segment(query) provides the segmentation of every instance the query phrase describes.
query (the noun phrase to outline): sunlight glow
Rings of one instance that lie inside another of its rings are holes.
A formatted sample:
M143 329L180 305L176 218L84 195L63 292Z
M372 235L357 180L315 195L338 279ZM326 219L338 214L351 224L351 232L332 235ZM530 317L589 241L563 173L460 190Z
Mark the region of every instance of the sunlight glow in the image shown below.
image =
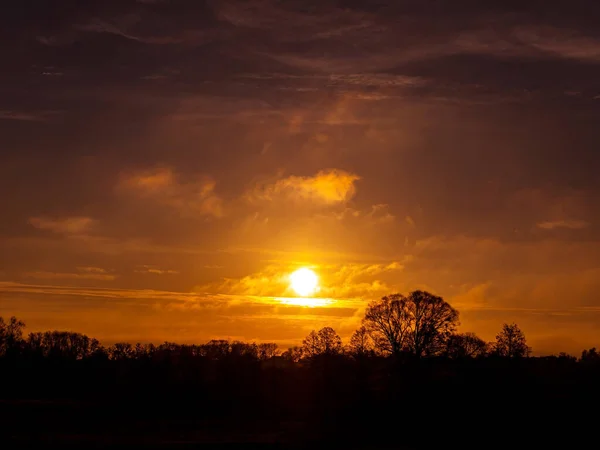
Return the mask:
M318 278L315 272L307 268L302 268L297 270L290 275L290 286L300 297L308 297L314 295L319 290L318 283Z
M334 307L338 303L336 300L327 298L317 298L295 297L277 297L273 298L277 303L291 306L298 306L310 308L321 307Z

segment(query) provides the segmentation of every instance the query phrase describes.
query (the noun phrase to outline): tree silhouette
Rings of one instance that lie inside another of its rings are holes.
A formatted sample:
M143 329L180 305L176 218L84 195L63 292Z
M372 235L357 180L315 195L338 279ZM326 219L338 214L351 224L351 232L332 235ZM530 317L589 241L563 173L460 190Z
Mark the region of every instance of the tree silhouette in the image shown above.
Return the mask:
M362 358L374 355L374 344L368 331L365 326L361 326L360 328L355 331L351 337L347 352L355 358Z
M461 358L475 358L485 356L487 352L488 346L486 342L475 334L470 332L459 334L451 334L448 338L446 342L445 356L456 359Z
M410 325L409 311L406 307L406 298L400 294L393 294L393 295L383 297L380 301L371 302L367 308L363 322L364 326L369 332L377 348L383 352L387 352L397 356L402 350L405 344Z
M442 350L445 340L455 328L458 322L458 312L440 297L434 295L424 291L414 291L405 296L399 293L384 297L379 301L371 303L366 310L364 321L364 325L370 333L377 347L382 351L397 355L404 350L409 351L418 358L424 355L432 355Z
M230 346L229 341L225 340L212 340L202 346L200 351L202 355L210 359L214 359L216 360L223 359L229 354L230 350Z
M303 357L303 348L299 346L295 346L291 347L287 350L283 352L281 356L286 360L290 361L295 363L300 361Z
M124 343L120 342L122 343L117 343L110 347L108 351L110 358L115 360L119 360L132 359L136 354L136 350L130 343Z
M26 324L13 316L6 323L2 317L0 317L0 356L20 351L23 340L23 330Z
M25 344L27 351L46 357L61 359L80 360L84 359L96 354L102 353L105 351L97 339L92 338L80 333L64 331L48 331L44 332L37 332L29 334Z
M436 296L425 291L413 291L408 295L407 304L410 313L410 317L413 321L410 333L408 335L408 345L413 354L419 358L424 355L431 355L435 354L441 350L446 339L454 330L458 322L459 313L448 303L444 301L442 297Z
M278 355L279 351L278 345L275 343L259 343L258 346L258 358L262 361L270 359Z
M239 341L235 341L230 344L229 356L230 355L234 357L243 358L258 359L258 346L254 343L247 343Z
M494 347L495 353L500 356L511 358L529 357L530 349L527 345L525 335L515 323L511 324L504 324L501 331L496 337L496 341Z
M595 347L592 347L592 348L584 350L582 352L580 359L581 362L590 364L596 364L600 363L600 355Z
M147 344L137 343L135 346L134 350L134 354L136 359L141 359L146 358L150 356L156 351L156 347L152 344Z
M319 355L332 355L341 353L342 349L342 344L341 339L332 327L325 327L317 332L313 330L303 341L302 349L304 356L310 358Z

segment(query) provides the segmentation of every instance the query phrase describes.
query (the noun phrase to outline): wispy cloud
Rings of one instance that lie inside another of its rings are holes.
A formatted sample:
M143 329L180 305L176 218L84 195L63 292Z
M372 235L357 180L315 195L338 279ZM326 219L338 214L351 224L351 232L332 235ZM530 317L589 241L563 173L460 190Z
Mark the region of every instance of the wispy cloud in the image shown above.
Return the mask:
M128 174L123 174L116 189L154 201L177 210L184 215L192 215L197 214L218 217L223 216L223 203L221 199L215 192L216 182L209 177L205 176L185 181L180 179L171 168L157 168Z
M311 86L332 87L352 87L350 86L381 88L409 88L420 87L428 84L428 80L422 77L397 74L381 73L359 73L306 74L276 73L251 73L238 75L240 79L250 80L276 82L285 82L288 87L298 86L300 88L303 84L307 84Z
M37 122L44 122L49 120L53 117L60 113L60 111L26 111L4 110L0 110L0 120L12 120L16 121Z
M61 218L39 217L33 217L29 219L29 223L36 228L53 232L58 234L73 235L81 235L85 234L91 230L96 222L95 220L89 217L81 216L74 216L72 217Z
M7 292L50 295L67 295L87 297L138 300L192 301L196 301L207 297L192 293L164 291L148 289L115 289L95 287L87 287L65 286L28 284L12 282L0 282L0 292Z
M600 39L593 37L584 35L577 31L549 26L527 26L514 28L513 34L532 49L535 49L548 55L561 58L592 62L596 62L600 61Z
M157 311L172 310L190 311L195 310L205 310L220 311L234 317L246 317L256 314L262 317L267 311L289 315L304 315L309 317L338 314L327 310L343 310L359 306L363 302L343 301L329 302L326 309L317 308L309 310L299 305L287 302L279 296L268 296L225 294L215 294L200 292L180 292L146 289L125 289L94 287L64 286L10 282L0 282L0 293L8 293L40 296L67 296L84 297L91 300L96 299L110 299L115 300L115 306L119 304L128 304L134 306L150 308Z
M121 24L113 23L104 20L96 19L86 24L78 25L74 28L83 31L98 33L106 33L111 34L142 43L161 45L182 43L182 39L171 36L145 36L137 35L132 32L128 31L128 29L134 27L140 19L135 14L118 18Z
M70 273L60 272L38 271L28 272L23 274L24 277L29 278L52 280L57 280L70 279L74 280L78 279L83 280L112 281L114 281L117 277L116 275L101 273L88 272Z
M552 230L561 228L566 229L579 230L587 228L591 225L589 222L582 220L578 220L569 219L565 220L547 221L538 223L536 227L546 230Z
M109 272L106 269L98 267L93 267L87 266L85 267L77 267L77 270L81 272L87 273L98 274L105 274Z
M365 223L373 225L384 224L388 224L394 222L396 218L394 214L391 212L388 204L378 204L370 206L370 209L362 210L349 207L344 208L342 211L333 211L329 213L329 217L333 217L337 220L342 221L346 221L350 220L361 221ZM318 217L328 217L324 214Z
M179 274L179 271L174 270L170 269L165 269L154 266L144 265L133 271L136 273L144 274L161 275L174 275Z

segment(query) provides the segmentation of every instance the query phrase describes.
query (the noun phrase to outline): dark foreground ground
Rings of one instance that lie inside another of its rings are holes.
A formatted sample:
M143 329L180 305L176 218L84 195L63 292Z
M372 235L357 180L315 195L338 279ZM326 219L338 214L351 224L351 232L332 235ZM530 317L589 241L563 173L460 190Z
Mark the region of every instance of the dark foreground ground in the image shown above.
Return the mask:
M390 448L411 449L405 445L382 443L351 442L352 429L346 430L350 434L343 439L338 439L333 436L325 436L323 432L306 423L281 421L254 421L251 416L244 422L232 422L212 420L187 420L183 418L151 417L138 418L125 416L122 411L113 411L97 405L68 401L11 401L0 401L0 420L2 424L2 442L9 448L135 448L161 449L182 448L248 449L295 449L336 447L343 442L344 449Z
M429 416L423 416L416 427L414 422L402 420L388 422L379 429L370 424L368 429L357 424L339 425L329 430L315 423L270 420L256 420L250 416L245 420L186 419L184 414L171 411L147 414L125 410L116 404L114 409L102 404L65 400L42 401L0 400L0 418L3 448L146 448L159 449L182 448L249 449L306 449L311 448L376 449L437 449L446 447L459 449L556 448L575 448L597 442L596 421L598 417L594 404L587 415L569 405L566 409L557 404L531 405L528 410L519 410L519 404L501 406L497 414L483 413L452 404L444 411L431 411ZM404 405L390 405L390 414L397 408ZM544 415L543 409L548 408L550 412Z
M487 359L463 361L432 360L398 365L387 358L357 362L341 356L273 367L251 360L228 358L218 362L197 357L187 360L68 361L45 359L25 359L0 361L0 448L236 448L297 449L311 448L352 449L473 449L596 448L599 442L597 425L600 414L600 365L579 363L571 359L533 359L510 361Z

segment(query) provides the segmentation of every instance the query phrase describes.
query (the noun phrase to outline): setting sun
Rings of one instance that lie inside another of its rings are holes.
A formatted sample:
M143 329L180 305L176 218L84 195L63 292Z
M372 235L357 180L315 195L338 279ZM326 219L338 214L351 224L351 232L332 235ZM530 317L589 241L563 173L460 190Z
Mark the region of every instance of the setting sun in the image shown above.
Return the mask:
M293 290L299 295L303 297L311 296L318 291L318 277L315 272L310 269L306 268L302 268L297 270L290 275L290 285Z

